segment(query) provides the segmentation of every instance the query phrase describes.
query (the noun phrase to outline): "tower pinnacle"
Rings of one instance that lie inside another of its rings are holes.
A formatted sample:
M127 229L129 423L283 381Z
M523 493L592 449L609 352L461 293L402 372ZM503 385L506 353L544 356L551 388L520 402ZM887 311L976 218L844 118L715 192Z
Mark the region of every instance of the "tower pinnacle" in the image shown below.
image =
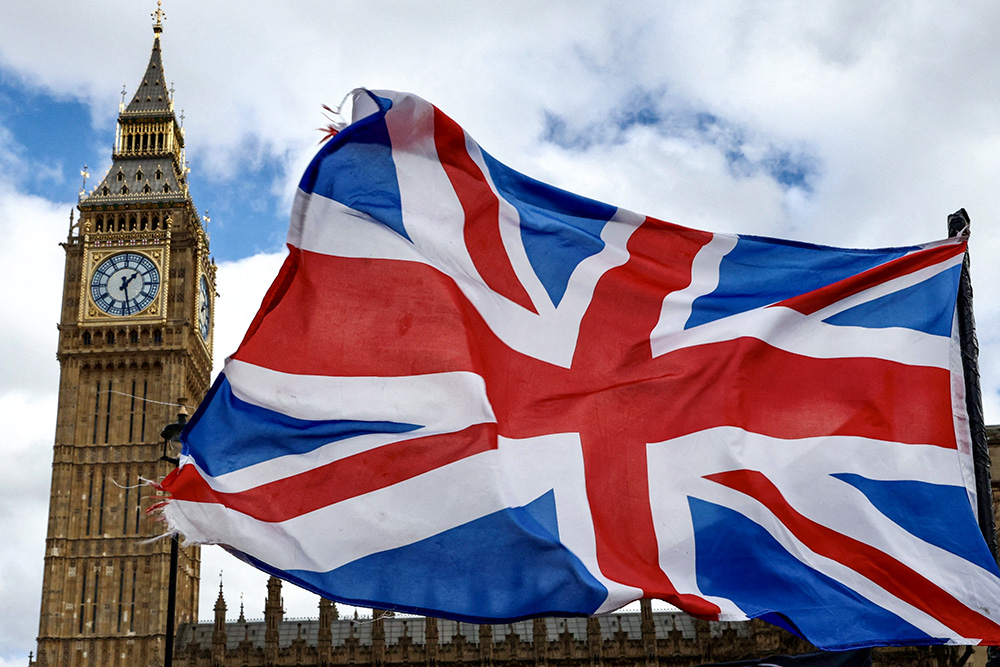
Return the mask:
M163 30L162 22L166 17L166 16L162 9L162 0L157 0L157 8L155 12L151 13L151 15L155 20L153 28L154 34L159 35Z

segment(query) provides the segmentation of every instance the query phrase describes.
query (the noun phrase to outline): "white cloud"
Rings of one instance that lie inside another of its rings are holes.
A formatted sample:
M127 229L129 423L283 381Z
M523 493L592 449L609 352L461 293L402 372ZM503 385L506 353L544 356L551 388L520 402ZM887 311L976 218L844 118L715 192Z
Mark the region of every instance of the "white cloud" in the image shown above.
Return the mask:
M5 537L0 543L0 597L7 608L0 612L0 664L6 658L17 659L17 664L25 664L27 651L33 649L33 643L26 642L37 634L48 499L49 495L51 452L56 410L54 395L30 398L22 394L7 392L0 399L0 420L5 430L4 457L7 462L0 470L0 533ZM15 647L20 647L24 656L6 656Z
M268 288L275 277L287 253L283 252L256 255L237 261L220 263L218 267L217 282L219 295L216 301L216 315L213 342L214 370L213 375L220 371L225 357L235 352L258 309Z
M13 660L22 665L37 633L52 446L55 424L58 365L55 358L64 255L58 244L68 228L69 204L59 204L21 195L0 185L0 275L0 333L2 365L0 388L0 423L4 424L3 452L6 463L0 470L0 533L6 537L0 543L0 595L5 607L0 613L0 661ZM19 646L24 655L7 655Z
M23 196L0 189L0 234L4 240L0 247L0 279L7 288L0 290L0 308L8 322L0 331L0 349L12 352L4 361L5 386L0 387L0 396L8 386L35 394L55 389L58 375L55 354L57 335L55 323L59 320L65 255L58 244L67 237L71 204L55 204L35 197Z

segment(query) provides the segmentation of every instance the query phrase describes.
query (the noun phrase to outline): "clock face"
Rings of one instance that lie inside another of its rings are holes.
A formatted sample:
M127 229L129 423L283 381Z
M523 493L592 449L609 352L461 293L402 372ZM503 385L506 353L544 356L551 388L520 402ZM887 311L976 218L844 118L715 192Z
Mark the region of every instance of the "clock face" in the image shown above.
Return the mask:
M158 293L160 285L160 276L157 268L151 259L142 254L134 252L124 252L109 257L101 263L92 277L90 289L94 303L104 312L113 316L127 316L140 312L152 303Z
M198 321L201 334L206 341L209 337L211 320L211 305L208 282L203 275L200 281L200 294L198 316Z

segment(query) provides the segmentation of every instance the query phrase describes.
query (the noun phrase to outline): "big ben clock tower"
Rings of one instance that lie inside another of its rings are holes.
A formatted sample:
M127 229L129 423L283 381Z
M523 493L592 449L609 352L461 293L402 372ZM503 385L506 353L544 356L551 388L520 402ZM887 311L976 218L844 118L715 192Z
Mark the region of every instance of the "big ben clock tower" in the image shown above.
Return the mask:
M209 256L208 239L188 191L183 132L176 118L161 59L162 10L156 9L152 55L136 92L120 109L110 169L96 188L80 195L79 218L64 245L66 257L58 352L61 370L37 657L36 663L47 667L144 666L163 663L167 628L166 612L170 572L170 539L159 539L165 528L145 515L157 492L142 480L161 480L174 466L163 457L160 429L176 419L184 399L195 405L210 384L215 266ZM200 554L193 548L181 550L177 570L177 623L196 621Z

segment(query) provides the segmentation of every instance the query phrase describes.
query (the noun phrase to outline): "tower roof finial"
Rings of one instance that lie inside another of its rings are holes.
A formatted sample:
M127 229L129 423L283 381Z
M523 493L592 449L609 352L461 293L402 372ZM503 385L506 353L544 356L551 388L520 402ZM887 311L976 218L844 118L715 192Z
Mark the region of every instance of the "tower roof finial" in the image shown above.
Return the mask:
M153 28L155 34L158 35L162 32L163 28L162 22L166 17L166 16L162 9L162 0L157 0L157 10L150 15L155 19L155 22Z

